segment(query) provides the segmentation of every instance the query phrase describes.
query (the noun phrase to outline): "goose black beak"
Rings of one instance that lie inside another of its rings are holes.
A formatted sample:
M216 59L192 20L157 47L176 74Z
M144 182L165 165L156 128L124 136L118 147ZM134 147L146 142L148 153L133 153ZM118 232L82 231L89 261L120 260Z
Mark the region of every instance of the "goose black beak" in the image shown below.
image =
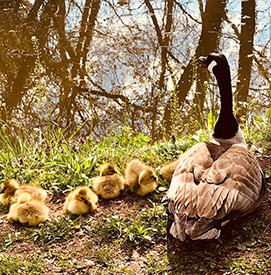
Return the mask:
M202 67L207 68L207 63L206 65L207 59L207 57L201 56L197 59L201 62L200 63L199 66Z

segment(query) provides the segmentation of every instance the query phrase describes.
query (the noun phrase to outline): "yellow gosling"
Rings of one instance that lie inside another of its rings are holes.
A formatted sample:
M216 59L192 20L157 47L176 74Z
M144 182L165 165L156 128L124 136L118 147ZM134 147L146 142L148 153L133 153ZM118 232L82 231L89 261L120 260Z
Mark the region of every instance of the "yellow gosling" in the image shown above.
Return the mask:
M172 178L175 171L175 170L180 162L180 159L178 159L176 160L171 162L163 166L160 171L160 175L161 175L163 179L170 181L171 181Z
M132 192L141 196L143 196L154 191L158 186L158 180L156 175L152 167L146 165L139 160L135 159L128 163L125 173L126 178L126 182Z
M125 183L125 179L119 173L113 164L107 163L103 165L102 164L100 171L100 175L95 178L93 182L93 189L95 193L105 199L112 199L118 197L120 194L120 190L124 189Z
M8 218L10 222L15 222L17 221L21 223L21 224L25 224L31 226L36 226L40 223L45 222L48 218L49 210L47 206L42 202L37 200L32 200L32 198L30 194L26 193L22 193L18 198L18 199L17 203L12 204L9 211Z
M16 203L18 199L19 196L23 193L27 193L31 195L32 200L38 200L43 202L46 198L47 197L47 193L43 188L34 186L29 184L19 185L17 181L12 178L7 180L3 183L2 190L0 196L0 202L3 204L9 204Z
M63 213L65 213L69 212L69 213L78 215L83 214L90 212L94 212L97 208L98 197L95 193L91 191L89 187L85 186L81 186L70 192L66 198L63 208Z

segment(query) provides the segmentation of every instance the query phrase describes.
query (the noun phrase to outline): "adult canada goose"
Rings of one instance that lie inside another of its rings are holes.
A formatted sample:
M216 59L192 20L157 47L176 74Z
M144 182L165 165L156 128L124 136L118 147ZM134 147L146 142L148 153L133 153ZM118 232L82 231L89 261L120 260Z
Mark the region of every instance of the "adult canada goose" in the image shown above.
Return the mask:
M0 196L0 202L3 204L11 204L17 202L19 196L23 193L28 193L30 194L32 199L34 200L38 200L43 201L47 198L47 193L43 188L39 187L38 187L28 184L19 185L18 183L15 179L11 178L11 179L6 180L3 184Z
M79 215L84 214L90 212L94 212L97 208L98 197L89 187L85 186L80 186L76 188L71 192L70 192L66 198L63 208L63 212L65 213L70 212L68 213Z
M93 189L95 193L105 199L112 199L117 197L120 195L120 191L125 188L124 187L125 183L125 179L120 175L114 165L109 163L105 163L107 164L102 165L100 169L100 175L95 178L93 182Z
M49 209L48 208L44 203L38 200L32 200L32 196L28 193L22 193L18 198L17 202L12 204L9 209L8 218L10 222L14 222L18 221L23 224L26 224L30 226L35 226L39 224L40 223L45 222L48 218Z
M205 57L199 57L203 67L205 67L215 75L218 83L221 100L221 107L220 114L215 126L214 131L209 142L200 143L194 146L181 156L180 162L175 171L167 194L169 211L173 214L174 220L169 231L174 237L184 241L187 235L194 240L219 238L221 232L221 228L228 222L250 213L262 202L265 192L265 185L263 175L260 167L254 156L247 150L244 137L233 114L232 105L232 95L230 73L228 63L224 55L212 53Z
M154 191L157 188L158 184L158 179L152 167L146 165L139 160L138 159L134 159L128 163L125 173L126 182L132 192L142 196Z

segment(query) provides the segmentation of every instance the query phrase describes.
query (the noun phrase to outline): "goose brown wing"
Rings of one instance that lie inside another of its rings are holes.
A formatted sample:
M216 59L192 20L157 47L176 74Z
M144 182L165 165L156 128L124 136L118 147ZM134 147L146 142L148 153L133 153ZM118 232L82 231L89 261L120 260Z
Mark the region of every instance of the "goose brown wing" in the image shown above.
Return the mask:
M201 235L202 238L214 238L219 237L220 231L211 229L219 225L221 228L221 223L229 218L235 218L247 214L256 208L263 197L263 184L261 170L259 165L254 157L245 147L236 144L227 146L222 146L212 143L199 143L186 152L182 157L178 166L175 171L168 193L168 198L170 202L170 206L169 210L174 216L174 221L172 232L177 231L176 226L177 222L183 223L177 227L183 230L195 240Z

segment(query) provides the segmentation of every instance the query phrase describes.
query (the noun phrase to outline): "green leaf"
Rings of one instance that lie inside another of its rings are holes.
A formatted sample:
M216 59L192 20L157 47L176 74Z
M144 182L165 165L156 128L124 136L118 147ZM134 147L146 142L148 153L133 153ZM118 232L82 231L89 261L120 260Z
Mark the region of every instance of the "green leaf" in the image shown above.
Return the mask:
M87 159L85 158L84 157L85 168L89 168L89 163Z
M253 118L256 123L262 124L263 122L263 120L260 116L254 115L253 114Z
M271 107L267 110L266 115L266 117L269 119L271 116Z
M213 130L214 126L216 122L216 119L212 111L210 111L208 115L208 129Z

